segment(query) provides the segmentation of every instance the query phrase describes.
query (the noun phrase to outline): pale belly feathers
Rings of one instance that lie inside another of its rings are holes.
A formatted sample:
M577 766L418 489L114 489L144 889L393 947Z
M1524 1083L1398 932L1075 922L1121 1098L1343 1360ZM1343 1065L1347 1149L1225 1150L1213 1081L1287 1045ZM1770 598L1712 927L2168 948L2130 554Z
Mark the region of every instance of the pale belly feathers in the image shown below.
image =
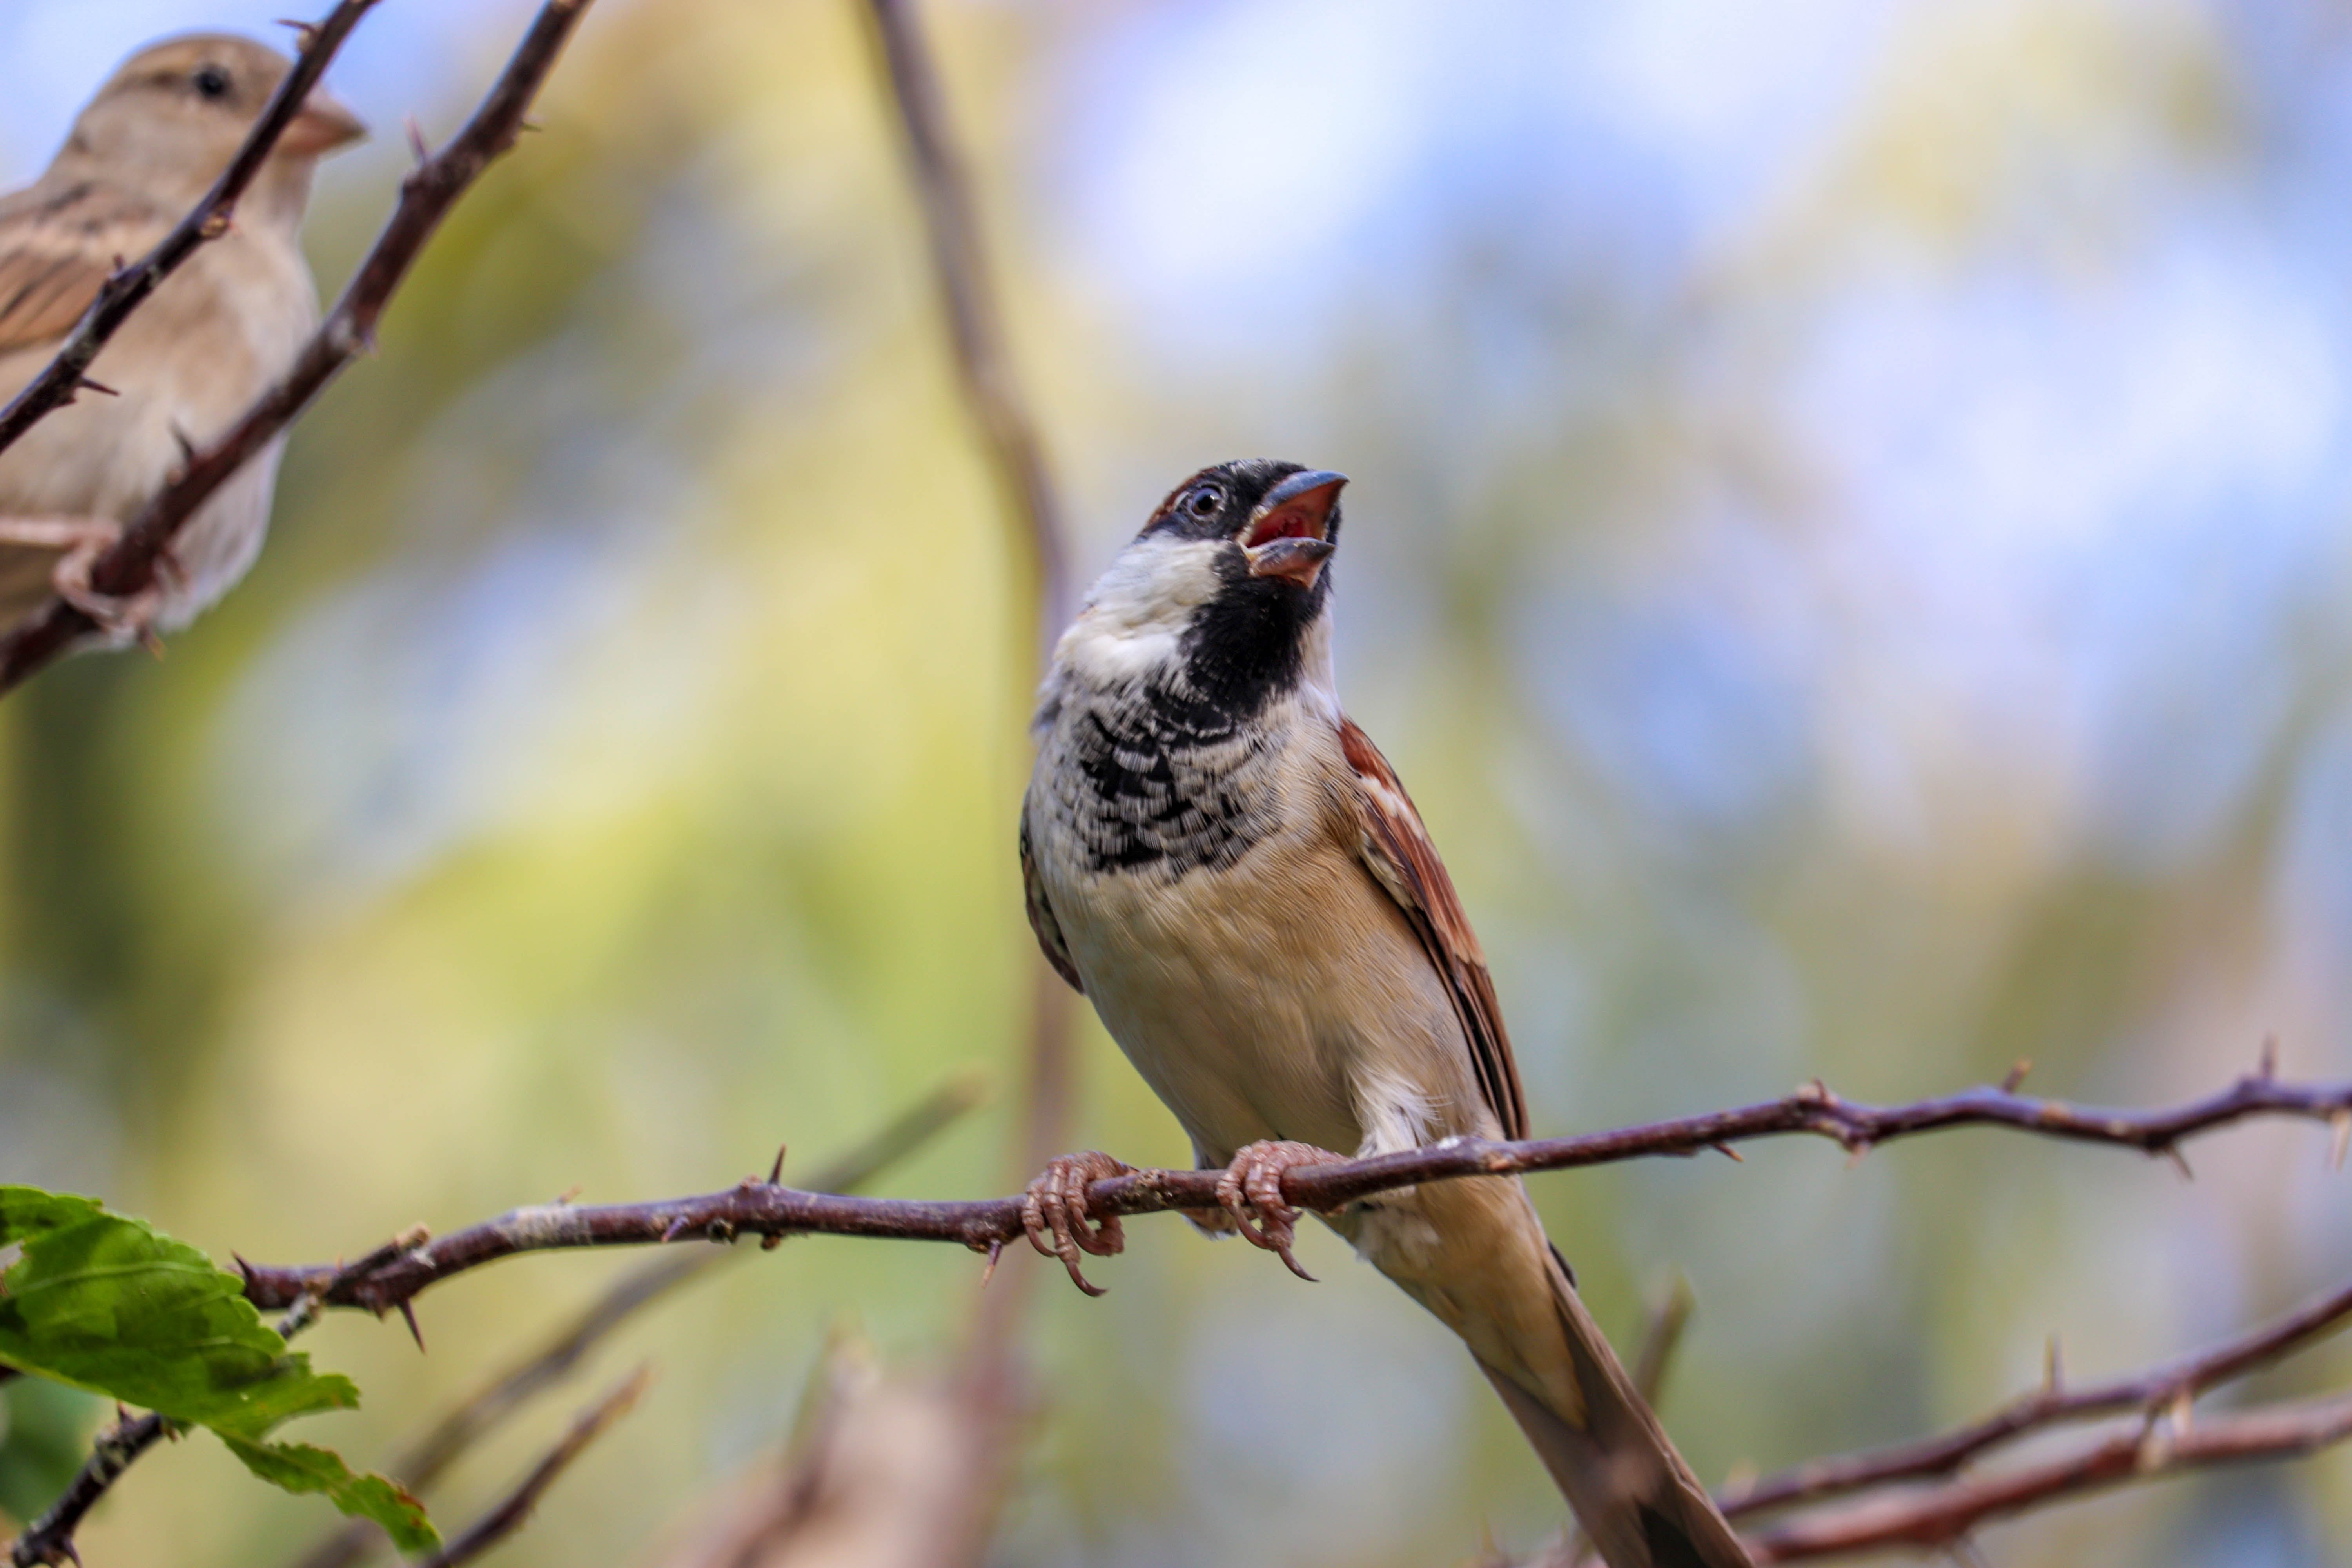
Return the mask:
M1039 874L1072 961L1108 1030L1191 1135L1202 1164L1223 1164L1245 1142L1287 1138L1345 1152L1377 1152L1419 1145L1457 1132L1492 1132L1496 1123L1477 1091L1451 1000L1404 917L1358 857L1355 825L1336 793L1346 765L1329 720L1294 707L1273 746L1257 751L1234 771L1275 770L1271 779L1225 781L1257 805L1249 839L1234 860L1171 871L1165 863L1094 869L1070 802L1031 797L1028 825ZM1085 718L1065 712L1045 742L1050 750Z

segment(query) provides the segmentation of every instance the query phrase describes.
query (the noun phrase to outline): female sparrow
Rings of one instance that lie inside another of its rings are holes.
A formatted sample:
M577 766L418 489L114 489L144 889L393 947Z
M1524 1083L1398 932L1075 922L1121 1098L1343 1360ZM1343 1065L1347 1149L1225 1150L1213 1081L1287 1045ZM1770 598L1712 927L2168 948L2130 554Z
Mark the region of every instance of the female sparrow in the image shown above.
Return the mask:
M1172 492L1103 576L1056 647L1034 722L1040 746L1020 826L1028 913L1049 962L1093 1003L1112 1037L1189 1132L1201 1167L1224 1166L1216 1223L1289 1258L1295 1217L1278 1185L1286 1166L1404 1150L1457 1134L1517 1139L1527 1132L1521 1089L1491 978L1445 869L1394 772L1338 704L1331 668L1328 563L1339 531L1341 475L1256 459L1205 468ZM1749 1559L1630 1381L1579 1297L1518 1179L1444 1181L1383 1194L1325 1217L1358 1251L1464 1339L1612 1568L1746 1568ZM1025 1211L1033 1244L1064 1261L1083 1289L1078 1255L1119 1250L1117 1220L1092 1221L1086 1184L1127 1167L1091 1152L1058 1160L1032 1185Z
M364 134L353 115L319 90L294 119L239 205L230 232L199 248L127 321L94 361L89 374L115 395L89 395L50 415L0 456L0 636L15 629L59 595L91 615L111 644L184 626L245 574L264 540L281 444L274 443L226 483L181 531L152 591L121 602L93 594L88 573L132 515L173 476L188 451L212 442L289 367L318 323L318 302L298 236L317 159ZM229 162L290 65L278 51L240 37L200 34L158 43L130 58L81 112L56 159L32 185L0 197L0 402L11 397L45 366L114 268L146 252L200 200Z

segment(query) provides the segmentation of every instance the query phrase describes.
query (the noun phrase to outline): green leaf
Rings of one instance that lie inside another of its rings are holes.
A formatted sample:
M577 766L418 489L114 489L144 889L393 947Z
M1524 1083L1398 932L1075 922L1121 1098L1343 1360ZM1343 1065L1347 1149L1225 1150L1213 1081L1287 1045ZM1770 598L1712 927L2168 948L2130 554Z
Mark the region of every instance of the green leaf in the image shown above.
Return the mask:
M393 1481L377 1475L355 1475L333 1451L305 1444L261 1444L223 1434L223 1442L258 1477L293 1493L324 1493L345 1515L367 1518L383 1526L401 1552L417 1552L437 1546L439 1539L420 1501Z
M355 1475L329 1449L262 1441L274 1427L294 1416L358 1406L358 1390L346 1377L315 1373L243 1296L243 1279L216 1268L204 1253L137 1220L109 1213L94 1200L24 1186L0 1186L0 1363L155 1412L176 1423L212 1428L256 1474L292 1491L326 1493L344 1512L376 1520L407 1550L433 1544L433 1531L417 1500L382 1477Z
M0 1279L0 1362L159 1413L171 1419L257 1440L291 1416L357 1406L358 1391L346 1378L311 1373L307 1356L293 1352L243 1297L241 1279L217 1268L205 1254L138 1221L108 1213L95 1201L20 1186L0 1186L0 1247L19 1247L22 1254Z

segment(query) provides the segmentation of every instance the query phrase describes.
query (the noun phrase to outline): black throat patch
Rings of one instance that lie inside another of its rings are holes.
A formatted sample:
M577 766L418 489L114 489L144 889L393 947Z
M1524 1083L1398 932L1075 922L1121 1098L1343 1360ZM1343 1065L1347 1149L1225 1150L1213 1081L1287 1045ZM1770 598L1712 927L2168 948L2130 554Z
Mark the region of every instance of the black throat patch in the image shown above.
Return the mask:
M1066 714L1060 736L1066 761L1054 805L1083 847L1088 868L1097 873L1157 867L1172 879L1201 868L1231 866L1277 825L1276 803L1269 762L1273 737L1255 723L1259 709L1242 715L1186 693L1148 685L1100 695Z

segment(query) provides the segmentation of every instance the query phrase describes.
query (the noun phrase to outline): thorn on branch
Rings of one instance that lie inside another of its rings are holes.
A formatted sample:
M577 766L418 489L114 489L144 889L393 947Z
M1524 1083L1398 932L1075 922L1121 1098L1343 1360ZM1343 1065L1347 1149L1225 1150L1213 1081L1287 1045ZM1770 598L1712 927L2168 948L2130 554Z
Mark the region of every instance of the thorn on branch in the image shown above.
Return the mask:
M2020 1058L2014 1063L2001 1080L2000 1089L2003 1093L2012 1095L2019 1090L2031 1070L2032 1064L2031 1058Z
M2278 1041L2275 1033L2265 1035L2261 1050L2257 1070L2258 1080L2264 1083L2273 1081L2276 1076L2278 1061Z
M404 1298L398 1304L398 1310L420 1353L425 1352L426 1347L421 1332L421 1329L411 1300Z

